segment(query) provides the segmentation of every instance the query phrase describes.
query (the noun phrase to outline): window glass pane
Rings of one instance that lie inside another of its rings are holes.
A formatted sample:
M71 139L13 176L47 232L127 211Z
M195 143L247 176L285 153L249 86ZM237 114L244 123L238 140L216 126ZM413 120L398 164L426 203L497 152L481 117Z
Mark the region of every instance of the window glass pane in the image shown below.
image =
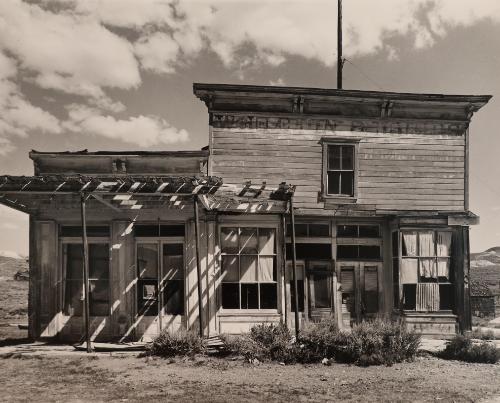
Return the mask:
M308 236L308 231L307 224L295 223L295 236L300 237L304 237ZM290 235L291 237L291 234Z
M354 169L354 147L352 146L342 146L342 169Z
M109 226L87 226L86 231L88 237L109 237L110 233L110 229ZM81 237L83 230L81 224L76 226L61 226L59 232L61 237Z
M380 257L380 247L376 245L360 245L359 248L359 258L362 259L379 259Z
M413 284L418 282L418 259L414 258L403 258L401 262L401 269L400 276L402 284Z
M328 194L340 194L340 172L328 172L327 175L327 190Z
M364 304L364 308L366 313L374 313L378 312L378 272L377 267L365 267L365 287Z
M337 228L337 237L342 238L353 238L358 237L358 226L356 225L338 225Z
M428 232L419 232L419 256L423 257L432 256L436 256L435 249L435 234L433 230Z
M339 192L343 195L348 195L352 196L354 193L354 176L353 172L342 172L340 173L341 187L341 192Z
M420 272L421 280L424 281L437 281L437 269L436 260L433 258L427 259L429 258L421 258L420 261Z
M261 309L277 309L277 287L276 283L270 283L268 284L260 284L260 297Z
M257 256L246 256L242 255L240 258L240 262L241 282L256 282L258 278L257 275Z
M299 311L300 312L304 312L304 281L302 280L297 280L298 299ZM291 305L291 311L295 313L295 290L293 281L290 281L290 287L291 293L290 291Z
M138 314L141 316L156 316L158 313L157 283L157 279L139 279L137 286L137 298Z
M257 236L257 228L241 228L240 237L240 253L245 254L258 254L257 245L258 241Z
M241 283L241 309L258 309L258 284L254 283L253 284L249 284Z
M165 225L165 224L160 225L156 224L147 225L141 224L143 225L134 225L134 235L137 237L147 237L170 236L176 236L183 237L185 234L185 228L184 224Z
M300 243L296 243L296 255L297 259L315 259L319 260L324 259L331 259L332 255L331 244L314 244ZM290 243L286 245L286 259L291 261L292 257L292 244Z
M380 237L379 229L379 225L360 225L359 228L359 237L362 238L376 238Z
M451 248L452 232L447 232L441 231L437 233L437 255L443 257L449 257L451 254Z
M222 307L228 309L239 309L239 283L223 283L221 287L222 287Z
M261 254L271 255L275 253L275 230L270 228L259 228L258 233L259 231L259 250Z
M66 280L81 280L83 275L83 257L82 244L65 244L66 252Z
M330 235L330 229L329 231L330 225L328 224L320 224L312 223L310 224L309 225L309 236L312 237L329 237Z
M109 309L109 282L105 280L98 281L92 280L88 282L90 286L89 288L90 294L89 292L90 314L92 316L107 316L110 314Z
M402 235L402 256L417 256L417 233L415 232L403 232Z
M274 261L274 257L270 257L260 256L259 259L259 282L271 282L276 281L275 266Z
M89 279L109 279L109 248L108 244L89 244Z
M183 271L184 273L183 248L183 244L179 243L180 244L163 244L163 273L164 279L169 280L174 280L172 279L181 280L184 278Z
M239 271L238 256L222 256L222 281L225 282L235 281L239 281Z
M314 301L314 307L319 308L327 308L331 307L330 282L329 284L330 275L327 273L316 272L313 277Z
M354 268L345 268L341 269L341 283L342 291L345 292L353 292L354 290Z
M81 279L79 280L67 280L65 285L65 289L64 314L72 316L81 316L83 312L83 304L81 300L83 283Z
M403 299L402 303L404 311L405 310L415 310L416 308L416 284L403 284Z
M231 228L225 227L221 229L221 249L222 253L230 253L228 254L238 253L239 250L238 245L238 228Z
M164 296L165 310L166 314L177 315L184 315L184 284L183 280L172 280L166 282L164 290Z
M453 285L451 284L439 284L440 307L440 310L452 310L454 307L454 300Z
M340 154L340 150L341 146L335 145L332 145L328 146L328 169L330 170L334 170L341 169Z
M150 278L151 279L157 279L158 275L158 244L137 244L137 261L138 277L142 279Z
M356 245L338 245L337 248L337 258L340 259L357 259L358 257L358 246Z
M354 168L354 147L352 146L342 146L342 152L341 169L346 170L353 170Z
M440 281L449 281L450 279L450 259L448 258L438 258L437 265L437 274Z

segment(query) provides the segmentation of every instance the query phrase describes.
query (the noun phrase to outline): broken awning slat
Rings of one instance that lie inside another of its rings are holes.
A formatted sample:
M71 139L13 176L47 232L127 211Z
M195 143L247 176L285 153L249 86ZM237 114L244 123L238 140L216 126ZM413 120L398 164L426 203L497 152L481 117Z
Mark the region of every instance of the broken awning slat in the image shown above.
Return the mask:
M114 194L120 193L127 194L183 194L207 194L214 193L222 184L222 180L217 177L198 178L194 177L152 176L97 177L78 175L42 175L40 176L0 176L0 194L29 193L33 194L40 193L76 193L83 192L87 193Z

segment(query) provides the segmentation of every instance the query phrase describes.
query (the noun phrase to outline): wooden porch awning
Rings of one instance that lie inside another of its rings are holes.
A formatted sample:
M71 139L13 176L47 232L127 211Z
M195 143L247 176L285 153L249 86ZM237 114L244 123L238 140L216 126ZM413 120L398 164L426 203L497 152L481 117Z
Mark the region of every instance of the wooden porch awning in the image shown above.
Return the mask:
M120 211L128 209L155 208L178 205L185 199L192 199L192 195L207 195L215 193L222 184L222 180L217 177L148 176L107 176L59 175L41 175L37 176L0 176L0 204L28 213L35 212L43 206L57 203L59 207L78 208L81 193L92 196L94 200L111 208Z
M200 198L205 206L206 210L226 212L251 213L283 213L288 211L288 202L295 192L295 186L283 182L276 186L269 186L264 182L260 184L254 184L248 182L242 186L228 185L222 185L216 193L204 195Z
M294 193L295 187L284 182L276 186L268 187L265 182L261 184L252 184L248 182L241 186L223 185L222 179L217 177L143 176L130 175L110 176L60 175L40 175L38 176L0 176L0 204L28 213L33 213L45 208L68 209L78 209L80 205L80 197L82 193L89 196L88 208L102 208L103 205L116 211L167 208L184 208L196 194L206 210L247 213L281 213L287 211L287 202Z

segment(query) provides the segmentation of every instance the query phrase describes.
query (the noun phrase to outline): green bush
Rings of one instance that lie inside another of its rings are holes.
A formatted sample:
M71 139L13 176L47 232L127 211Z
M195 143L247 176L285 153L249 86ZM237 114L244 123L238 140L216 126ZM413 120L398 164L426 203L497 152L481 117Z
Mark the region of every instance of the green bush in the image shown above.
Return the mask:
M479 344L474 344L470 338L461 335L457 335L451 340L447 344L444 350L438 355L442 358L447 359L457 360L474 363L489 363L494 364L500 360L500 351L496 348L494 344L484 341Z
M148 354L164 357L183 356L191 356L197 354L205 354L205 346L202 338L196 333L191 331L181 330L174 332L170 332L164 329L153 341L148 347Z

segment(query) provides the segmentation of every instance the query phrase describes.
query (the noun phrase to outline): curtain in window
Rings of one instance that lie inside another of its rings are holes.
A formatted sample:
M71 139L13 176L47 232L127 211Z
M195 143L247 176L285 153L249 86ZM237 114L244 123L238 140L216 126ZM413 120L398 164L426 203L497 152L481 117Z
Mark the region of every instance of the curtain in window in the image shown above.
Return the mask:
M418 260L413 258L403 258L401 263L401 267L400 276L402 284L413 284L418 282Z
M439 278L440 277L444 277L449 279L450 260L444 257L449 257L451 254L451 250L452 232L438 232L437 239L437 253L438 257L443 257L438 259L437 268Z
M259 281L262 282L273 282L273 274L274 258L272 257L260 257L259 260Z
M420 260L420 274L422 277L429 278L436 278L437 280L437 270L435 258L429 258L431 259L424 258Z
M404 242L403 255L406 256L417 256L417 233L415 232L406 232L402 234L403 236L403 244Z
M423 257L430 256L435 256L435 247L434 232L420 232L419 235L419 256Z

